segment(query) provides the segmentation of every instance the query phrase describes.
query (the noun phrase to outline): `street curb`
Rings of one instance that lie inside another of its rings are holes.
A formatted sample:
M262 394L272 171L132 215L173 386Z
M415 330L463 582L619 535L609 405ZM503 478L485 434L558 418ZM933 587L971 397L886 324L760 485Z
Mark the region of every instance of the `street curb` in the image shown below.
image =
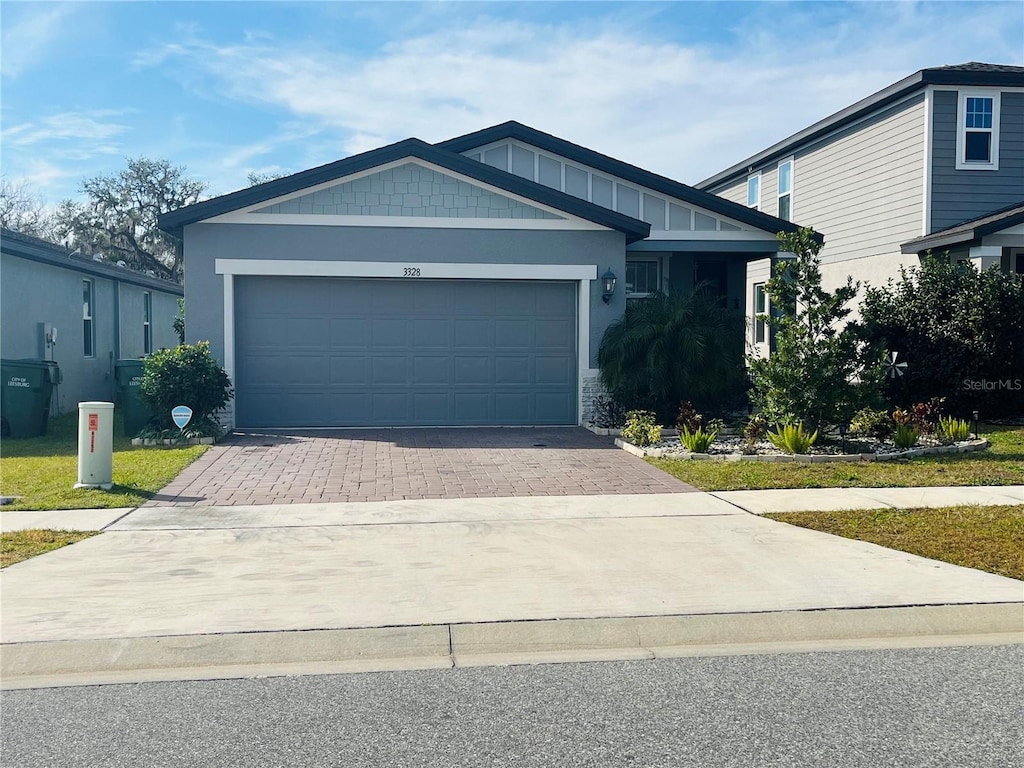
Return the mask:
M0 690L175 680L191 680L481 666L883 648L1024 643L1024 603L1003 603L727 614L627 617L388 627L14 643L0 645Z

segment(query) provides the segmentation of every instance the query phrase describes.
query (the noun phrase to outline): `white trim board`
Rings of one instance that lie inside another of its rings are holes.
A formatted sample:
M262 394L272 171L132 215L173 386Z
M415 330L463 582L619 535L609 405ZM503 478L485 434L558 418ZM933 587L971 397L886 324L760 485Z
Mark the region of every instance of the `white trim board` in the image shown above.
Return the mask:
M577 265L478 263L338 261L294 260L215 259L216 274L233 275L344 277L422 279L529 280L546 280L588 281L597 279L597 265Z
M231 381L235 382L235 321L234 280L236 276L346 277L357 278L394 278L410 280L437 279L562 281L578 281L577 318L578 379L577 384L577 425L582 424L583 409L580 401L585 373L590 373L590 300L591 282L597 279L598 265L555 264L423 263L287 260L215 259L215 273L223 276L224 368ZM233 408L230 413L230 428L236 427L235 412Z

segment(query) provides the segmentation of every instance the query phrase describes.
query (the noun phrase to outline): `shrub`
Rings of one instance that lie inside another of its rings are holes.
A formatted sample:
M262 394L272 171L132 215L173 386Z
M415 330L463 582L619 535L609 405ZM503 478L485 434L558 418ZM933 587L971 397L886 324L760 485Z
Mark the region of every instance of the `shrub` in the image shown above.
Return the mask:
M904 423L897 426L894 438L894 442L897 448L904 450L911 448L918 443L920 434L916 428L908 423Z
M970 428L967 420L959 420L952 417L940 417L936 432L940 440L944 443L949 444L961 441L967 440L970 435Z
M614 397L603 395L594 399L593 404L594 414L592 422L594 426L605 429L619 428L625 423L626 410Z
M641 447L645 447L661 441L662 427L656 423L656 415L653 411L634 410L627 413L625 425L622 430L622 437L634 445Z
M817 439L818 431L808 435L804 432L803 423L795 424L787 424L778 426L774 432L768 432L767 438L776 448L790 454L806 454Z
M743 435L747 442L752 444L766 438L769 427L769 423L766 417L760 413L751 415L743 431Z
M936 423L939 418L940 411L945 399L940 397L929 401L916 403L908 409L896 408L893 413L893 421L898 425L906 425L913 426L919 434L932 434L935 430Z
M705 432L703 429L699 428L692 432L687 428L684 427L680 433L680 441L684 447L691 452L696 453L706 453L708 449L713 442L717 435L717 432Z
M748 357L748 368L752 384L751 399L772 423L806 422L812 429L826 428L848 421L857 410L876 400L882 374L881 353L873 349L865 355L855 327L845 322L852 309L846 307L856 296L860 286L851 279L831 293L822 288L819 254L822 244L812 230L803 227L797 234L779 234L780 250L791 252L796 257L781 263L777 272L766 284L765 289L777 313L764 318L774 331L775 348L768 358Z
M704 424L704 416L698 413L689 400L680 401L678 413L676 419L676 427L678 431L682 432L684 428L692 432L702 428Z
M689 399L703 409L725 407L742 398L745 381L743 362L743 339L744 319L741 311L726 308L718 298L699 289L690 294L657 295L627 305L623 318L609 326L600 344L598 357L601 379L609 393L628 408L653 410L666 421L674 417L676 404L683 399Z
M1024 378L1024 283L1021 276L994 268L980 271L971 264L952 264L948 255L936 256L928 253L917 267L902 271L900 278L881 287L868 289L861 307L860 335L863 340L878 349L893 350L908 364L902 375L884 380L885 396L894 403L945 396L954 412L965 413L977 408L992 416L1024 414L1024 389L1001 385L985 387L981 382L1011 382Z
M221 429L215 418L216 412L226 406L233 396L231 383L227 375L210 353L209 341L192 344L183 344L171 349L160 350L144 360L144 374L139 389L139 396L149 407L154 416L148 427L157 430L171 429L178 433L170 415L172 407L185 404L193 410L193 417L188 430L195 435L219 436Z
M855 414L850 424L850 432L852 436L870 437L882 440L889 438L894 430L895 424L887 411L868 407L862 409Z

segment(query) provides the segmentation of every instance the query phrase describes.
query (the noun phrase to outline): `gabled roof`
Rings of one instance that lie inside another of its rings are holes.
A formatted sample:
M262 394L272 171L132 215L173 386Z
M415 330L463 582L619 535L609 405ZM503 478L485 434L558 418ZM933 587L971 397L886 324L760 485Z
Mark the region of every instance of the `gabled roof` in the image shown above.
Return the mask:
M180 284L151 276L106 262L99 262L87 257L72 254L63 246L39 238L4 228L0 230L0 252L38 262L68 269L102 278L115 280L181 296L185 292Z
M459 153L505 139L515 139L612 175L772 233L798 231L799 225L758 211L648 171L514 121L504 123L438 143L437 147Z
M505 191L624 233L628 244L646 238L651 230L649 224L537 183L491 167L448 150L436 147L418 139L410 138L384 147L359 154L338 161L194 204L159 216L159 225L162 230L180 237L185 226L219 215L371 169L390 162L407 158L416 158Z
M994 234L1013 226L1024 222L1024 200L1004 208L909 241L901 245L901 252L906 253L919 253L926 250L956 245L973 243L988 235Z
M698 189L707 189L718 185L734 176L746 175L751 169L792 154L800 145L805 144L898 100L914 91L929 85L983 86L996 87L1024 87L1024 67L973 62L962 64L923 69L827 117L775 144L696 184Z

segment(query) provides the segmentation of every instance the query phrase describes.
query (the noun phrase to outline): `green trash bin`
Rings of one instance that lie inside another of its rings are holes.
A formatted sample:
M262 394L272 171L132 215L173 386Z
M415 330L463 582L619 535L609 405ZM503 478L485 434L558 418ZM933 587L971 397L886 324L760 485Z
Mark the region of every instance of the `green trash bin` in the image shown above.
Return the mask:
M115 376L118 386L118 400L123 418L124 435L128 437L134 437L147 425L151 418L151 413L148 407L139 397L139 389L144 370L144 361L140 359L128 359L115 361Z
M2 388L2 400L0 406L3 436L16 437L34 437L46 435L53 387L59 380L59 367L53 361L39 360L0 360L0 384Z

